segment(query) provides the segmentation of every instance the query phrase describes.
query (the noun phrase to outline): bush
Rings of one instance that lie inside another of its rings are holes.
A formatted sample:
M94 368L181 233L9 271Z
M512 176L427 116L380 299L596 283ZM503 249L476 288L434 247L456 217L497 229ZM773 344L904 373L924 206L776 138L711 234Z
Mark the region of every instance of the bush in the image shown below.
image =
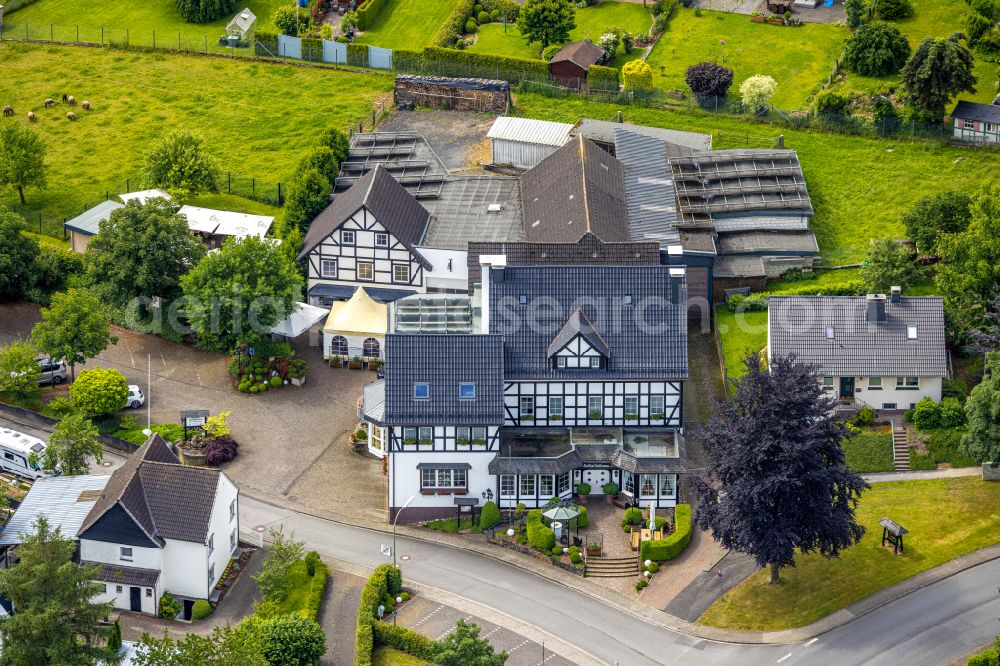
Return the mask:
M228 435L210 439L205 443L204 451L206 458L206 464L213 466L217 466L231 461L238 455L238 443Z
M489 13L489 17L492 22L500 21L501 13L499 10L495 9Z
M481 25L486 24L490 22L490 14L484 11L480 11L477 16L477 22Z
M581 496L585 496L590 494L591 490L591 486L586 483L581 483L576 486L576 494Z
M201 599L195 601L192 607L192 620L199 621L205 619L212 613L213 609L207 600Z
M159 606L159 617L169 620L174 620L178 616L182 609L181 603L174 598L169 592L164 592L160 599Z
M928 430L936 428L941 425L941 410L940 406L927 396L918 402L914 410L913 421L916 426L919 430Z
M296 9L287 5L283 5L278 7L272 15L271 19L271 23L281 31L281 34L288 36L296 36L298 33L298 18Z
M896 26L882 22L873 22L858 29L847 41L844 54L846 68L855 73L867 76L882 76L900 72L912 52L909 43Z
M542 523L542 513L540 509L534 509L528 512L526 521L528 541L533 548L542 552L551 552L555 544L555 536L553 531Z
M778 84L772 77L765 75L753 75L744 80L740 86L741 100L748 111L757 114L767 113L772 98Z
M876 415L875 411L872 407L865 405L855 414L849 419L849 423L859 428L874 426Z
M296 172L301 173L311 170L317 171L324 176L331 186L332 186L339 173L339 160L331 147L323 145L316 148L302 160Z
M557 557L562 555L562 547L558 545L556 545L551 548L550 553L553 557Z
M992 23L989 19L978 12L972 10L966 20L966 33L968 37L969 43L973 45L980 40L983 35L993 27Z
M326 651L326 638L323 629L313 620L294 614L287 614L266 618L251 616L242 622L249 632L259 637L263 647L262 654L271 666L306 666L317 663L319 659Z
M586 507L582 506L579 506L578 509L580 512L576 519L577 523L577 528L586 528L589 523L589 516Z
M875 0L873 9L875 17L884 21L892 21L910 17L914 12L913 7L910 0Z
M714 62L702 62L687 69L685 75L685 81L696 98L700 100L712 100L726 97L733 81L734 71Z
M623 525L638 525L644 523L643 513L642 509L635 507L625 508L624 517L622 521Z
M684 550L690 541L692 532L691 515L691 508L689 504L678 504L675 510L675 519L676 527L675 532L663 539L642 542L640 550L640 557L644 560L663 561L675 558Z
M95 368L81 372L74 383L70 386L69 394L73 409L89 417L115 413L126 406L128 395L128 384L126 379L118 370Z
M455 41L462 33L467 21L472 14L475 4L473 0L457 0L452 11L433 36L430 42L431 46L442 47L446 47L454 43Z
M635 587L636 591L639 592L643 589L648 586L648 581L643 578L636 582Z
M282 380L280 376L272 376L269 381L270 386L273 388L279 388L282 384Z
M466 22L464 26L464 32L467 34L475 34L478 30L478 25L475 20L470 18Z
M479 524L481 529L485 530L494 527L500 520L500 512L496 503L489 499L484 505L480 513Z
M576 552L574 553L570 553L569 556L571 563L575 564L579 564L582 562L583 558L580 552Z
M590 88L602 90L619 90L619 72L616 68L597 65L593 65L588 68L587 75L587 83Z
M317 563L320 561L320 557L318 553L314 551L310 551L304 558L304 561L307 575L311 577L315 575Z
M967 662L967 666L1000 666L1000 649L994 648L969 658Z
M653 83L652 70L646 62L640 59L636 59L628 62L622 68L621 73L623 86L625 90L647 90L653 87Z
M651 573L655 574L659 569L660 568L658 563L654 561L650 563L646 569Z
M762 312L768 309L767 294L754 294L750 296L744 296L741 294L735 294L730 296L727 302L730 311L735 312Z
M943 398L940 404L940 423L941 427L951 428L965 425L966 415L964 407L958 399L953 397Z
M602 486L603 492L607 495L614 496L618 494L619 490L618 484L612 483L607 483Z
M832 90L825 90L817 96L815 105L817 114L824 116L842 117L850 114L850 102L847 96Z
M187 23L207 23L224 17L228 17L236 11L236 0L177 0L176 5L181 16Z
M563 44L551 44L543 49L541 55L542 59L548 62L563 48Z

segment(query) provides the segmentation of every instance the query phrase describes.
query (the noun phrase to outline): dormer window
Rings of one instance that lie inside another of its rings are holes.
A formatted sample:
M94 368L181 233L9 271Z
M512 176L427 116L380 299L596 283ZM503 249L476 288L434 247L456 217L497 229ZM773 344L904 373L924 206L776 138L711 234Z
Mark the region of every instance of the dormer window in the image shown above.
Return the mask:
M598 356L590 357L590 367L593 369L599 369L601 366L601 358Z
M556 360L557 364L557 368L561 369L565 369L567 364L567 360L565 356L558 356Z
M413 386L413 398L416 400L425 400L429 399L429 383L415 383Z
M630 294L626 295L625 295L623 299L624 305L633 305L633 296Z
M827 326L826 329L826 339L831 340L835 339L835 328L832 326Z
M462 400L474 400L476 397L476 385L473 383L459 383L459 398Z
M526 294L520 294L518 297L518 303L521 305L526 305L527 303L527 298Z
M907 340L917 340L917 325L907 325Z

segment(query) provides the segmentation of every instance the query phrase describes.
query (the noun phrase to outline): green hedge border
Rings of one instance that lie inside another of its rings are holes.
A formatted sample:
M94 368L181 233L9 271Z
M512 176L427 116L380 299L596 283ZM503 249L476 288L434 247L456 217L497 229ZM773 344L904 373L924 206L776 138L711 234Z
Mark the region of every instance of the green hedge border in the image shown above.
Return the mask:
M658 562L672 559L678 556L689 544L692 534L692 513L690 504L678 504L675 509L675 531L664 539L646 541L642 542L640 550L641 559Z
M328 566L321 562L317 562L305 608L300 612L304 617L318 622L318 615L325 591L329 580L330 570Z
M363 31L368 29L373 26L379 14L384 7L388 0L366 0L356 11L358 19L358 28Z
M386 564L378 566L369 578L361 592L357 618L355 653L355 666L371 666L373 651L377 645L386 645L423 659L430 659L434 648L434 641L411 629L397 626L383 622L378 619L378 608L384 596L388 594L394 597L401 593L402 579L400 569Z
M619 89L620 72L617 68L598 65L592 65L588 68L587 75L587 85L592 89L616 91Z
M433 46L444 47L454 44L458 37L464 33L465 23L471 16L476 0L457 0L451 12L435 33L429 43Z

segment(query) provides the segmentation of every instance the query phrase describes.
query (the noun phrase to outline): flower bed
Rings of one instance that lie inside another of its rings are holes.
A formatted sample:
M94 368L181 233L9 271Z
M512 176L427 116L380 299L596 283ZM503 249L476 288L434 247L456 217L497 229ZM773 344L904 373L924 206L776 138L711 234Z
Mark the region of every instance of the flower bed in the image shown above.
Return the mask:
M304 360L291 357L291 349L276 346L275 355L252 357L241 352L229 360L229 372L234 378L235 386L240 392L254 394L261 393L293 384L300 387L304 384L308 366Z

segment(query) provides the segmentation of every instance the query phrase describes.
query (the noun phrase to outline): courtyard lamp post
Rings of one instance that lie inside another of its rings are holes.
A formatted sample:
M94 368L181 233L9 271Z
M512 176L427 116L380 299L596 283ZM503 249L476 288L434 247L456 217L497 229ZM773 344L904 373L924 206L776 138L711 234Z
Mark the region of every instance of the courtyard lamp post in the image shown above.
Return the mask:
M411 495L397 512L393 520L393 544L392 548L393 562L393 566L397 568L396 539L396 523L400 515L411 502L415 499L416 495Z

